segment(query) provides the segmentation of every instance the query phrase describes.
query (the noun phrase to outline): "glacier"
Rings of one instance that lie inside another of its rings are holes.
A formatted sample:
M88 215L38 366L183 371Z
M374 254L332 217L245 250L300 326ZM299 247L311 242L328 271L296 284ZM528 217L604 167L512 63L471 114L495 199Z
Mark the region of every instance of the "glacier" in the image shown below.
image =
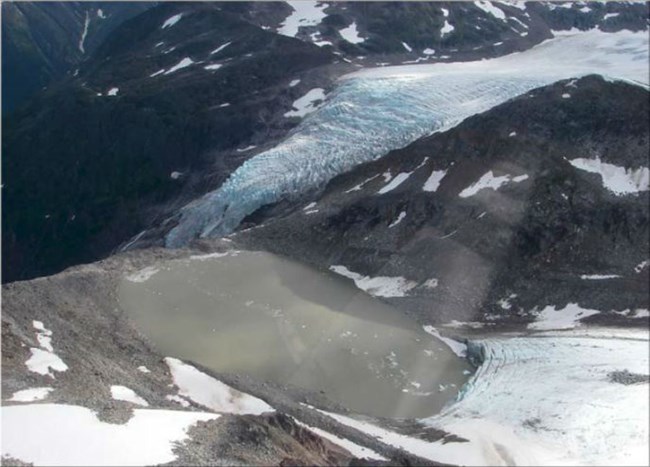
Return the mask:
M451 128L469 116L486 111L495 106L531 90L560 80L594 74L601 74L609 79L626 81L649 87L648 31L607 33L596 29L552 38L526 51L482 61L400 66L365 69L341 77L323 105L316 111L309 115L278 145L248 160L232 173L221 187L193 201L181 209L179 223L166 235L166 247L180 247L197 237L217 237L231 234L244 218L262 206L285 199L295 199L308 191L320 188L332 178L362 163L378 158L391 150L403 147L421 137Z

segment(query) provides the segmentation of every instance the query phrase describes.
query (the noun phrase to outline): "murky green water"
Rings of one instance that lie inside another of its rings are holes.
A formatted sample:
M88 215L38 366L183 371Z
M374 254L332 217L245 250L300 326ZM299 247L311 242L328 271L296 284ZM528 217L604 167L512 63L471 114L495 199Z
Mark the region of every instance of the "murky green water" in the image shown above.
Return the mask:
M171 261L163 264L150 278L140 277L140 282L124 279L120 289L121 304L131 315L142 332L165 354L194 361L218 371L249 374L255 377L323 392L330 398L356 412L385 417L425 417L438 412L445 403L455 398L458 390L468 377L462 371L470 369L469 365L450 351L443 343L424 332L419 325L391 307L362 293L347 279L262 252L235 252L225 256Z

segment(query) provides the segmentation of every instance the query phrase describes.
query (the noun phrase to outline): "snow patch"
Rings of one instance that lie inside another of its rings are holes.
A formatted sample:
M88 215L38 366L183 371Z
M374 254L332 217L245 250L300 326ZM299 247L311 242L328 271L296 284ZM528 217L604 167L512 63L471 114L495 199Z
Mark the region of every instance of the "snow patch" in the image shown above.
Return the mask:
M43 375L47 375L54 379L54 374L50 371L63 372L68 371L68 366L55 353L37 348L30 348L31 354L30 358L25 363L30 371Z
M85 53L84 43L87 35L90 22L89 12L86 12L85 15L84 29L83 29L78 46L79 50L83 53Z
M391 228L399 224L406 216L406 211L402 211L398 216L388 227Z
M351 25L343 29L339 30L339 32L343 39L350 43L355 44L364 43L365 39L359 35L355 21Z
M533 313L536 314L536 321L532 323L528 324L528 329L541 330L552 330L571 329L579 325L581 319L600 313L598 310L586 309L582 308L576 303L569 303L562 310L550 305L539 311L533 309Z
M445 22L443 26L440 31L441 35L441 39L448 35L452 33L455 29L453 25L451 25L446 19Z
M426 48L421 52L426 55L433 55L435 54L435 50L430 48Z
M195 63L191 58L187 57L185 57L179 62L168 70L164 72L165 76L175 72L179 70L187 67Z
M307 425L295 419L294 420L298 425L311 431L322 438L326 439L348 451L349 453L358 458L362 459L366 459L387 461L388 459L384 457L372 450L359 445L347 439L338 436L319 428Z
M401 43L405 50L409 51L407 52L412 52L413 49L405 42L401 42Z
M346 267L341 265L332 265L329 269L338 274L353 280L358 288L366 292L371 295L379 297L404 297L412 289L417 286L416 282L408 280L403 277L395 277L379 276L375 277L363 276L350 270Z
M635 170L618 166L601 161L598 156L594 159L580 158L573 159L569 161L571 165L581 170L600 175L604 187L615 194L620 196L650 190L650 170L646 167L641 167Z
M169 18L162 24L161 29L165 29L173 26L178 23L182 17L182 13L173 16Z
M638 264L634 269L636 273L641 273L643 270L644 269L650 266L650 260L645 260Z
M2 455L12 457L37 465L66 465L70 466L103 465L157 465L174 461L176 457L173 451L177 444L186 439L189 428L197 422L217 419L219 415L210 413L139 409L135 409L132 418L125 424L106 423L99 420L94 412L84 407L58 404L28 404L2 407Z
M299 84L302 81L299 79L294 79L289 83L289 87L293 87Z
M318 109L319 105L315 103L322 102L325 98L324 88L313 88L304 95L292 103L293 109L284 114L285 117L302 117Z
M150 373L150 371L146 366L142 365L143 366L140 366L136 369L139 371L146 374L149 373Z
M260 399L241 392L201 372L194 367L175 358L167 357L165 361L169 367L175 384L179 389L179 394L195 402L218 412L240 414L250 414L257 415L268 412L274 412L273 408Z
M369 182L380 176L380 174L377 174L369 178L349 189L344 192L346 193L350 193L352 192L361 190L364 185Z
M37 387L18 391L13 394L9 401L16 402L30 402L44 400L48 396L50 392L54 390L52 387Z
M213 55L218 53L223 50L231 44L233 42L226 42L210 52L210 55Z
M437 287L439 283L438 279L436 278L433 278L429 279L422 284L422 286L426 288L433 289Z
M284 20L277 32L280 34L291 37L296 37L301 26L317 26L327 15L323 10L329 5L316 1L302 1L290 1L286 2L295 10Z
M217 70L219 69L224 65L220 64L210 64L212 65L208 65L204 66L204 69L207 70Z
M116 400L128 402L145 407L149 405L148 402L138 395L131 389L125 386L117 385L110 386L111 396L114 400Z
M494 5L488 1L474 1L474 5L486 13L496 18L501 20L505 20L506 16L504 12L499 8Z
M422 190L428 192L436 192L439 187L442 180L447 173L447 169L443 170L437 170L439 171L434 170L424 184Z
M393 190L399 186L408 179L412 172L402 172L397 175L386 185L379 190L377 194L384 194L389 192Z
M616 278L620 278L622 276L614 274L604 275L592 274L594 275L581 275L580 278L584 280L603 280Z
M527 179L529 175L522 175L513 177L507 174L502 176L495 176L492 171L489 171L476 182L459 193L459 197L466 198L475 195L480 191L484 189L491 189L496 191L502 186L508 183L513 182L519 183Z

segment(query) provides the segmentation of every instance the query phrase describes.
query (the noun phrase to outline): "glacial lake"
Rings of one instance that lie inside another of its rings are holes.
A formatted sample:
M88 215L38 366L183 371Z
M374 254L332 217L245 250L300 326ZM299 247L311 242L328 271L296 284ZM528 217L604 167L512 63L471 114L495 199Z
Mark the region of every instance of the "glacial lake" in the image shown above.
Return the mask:
M196 362L219 372L247 374L253 377L324 393L327 397L357 413L392 418L422 418L438 413L446 403L454 400L472 368L465 360L457 356L440 340L424 332L421 326L398 310L360 291L351 280L267 253L239 251L221 255L215 254L165 262L154 268L148 268L123 280L119 292L121 306L128 312L138 328L163 354Z

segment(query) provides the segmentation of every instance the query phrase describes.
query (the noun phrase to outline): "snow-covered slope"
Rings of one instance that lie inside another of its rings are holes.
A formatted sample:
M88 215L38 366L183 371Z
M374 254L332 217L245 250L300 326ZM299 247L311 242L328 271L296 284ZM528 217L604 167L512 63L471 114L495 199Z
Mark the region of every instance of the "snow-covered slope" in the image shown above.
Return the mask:
M450 128L465 118L483 111L534 88L562 79L596 73L645 85L649 83L647 33L625 31L606 33L596 30L551 39L527 51L489 60L473 62L368 69L346 76L320 109L307 117L285 141L247 161L218 189L182 208L180 223L167 235L166 244L171 247L182 246L195 237L209 237L225 235L233 231L244 217L264 205L297 196L306 191L320 186L336 175L405 145L424 135Z

